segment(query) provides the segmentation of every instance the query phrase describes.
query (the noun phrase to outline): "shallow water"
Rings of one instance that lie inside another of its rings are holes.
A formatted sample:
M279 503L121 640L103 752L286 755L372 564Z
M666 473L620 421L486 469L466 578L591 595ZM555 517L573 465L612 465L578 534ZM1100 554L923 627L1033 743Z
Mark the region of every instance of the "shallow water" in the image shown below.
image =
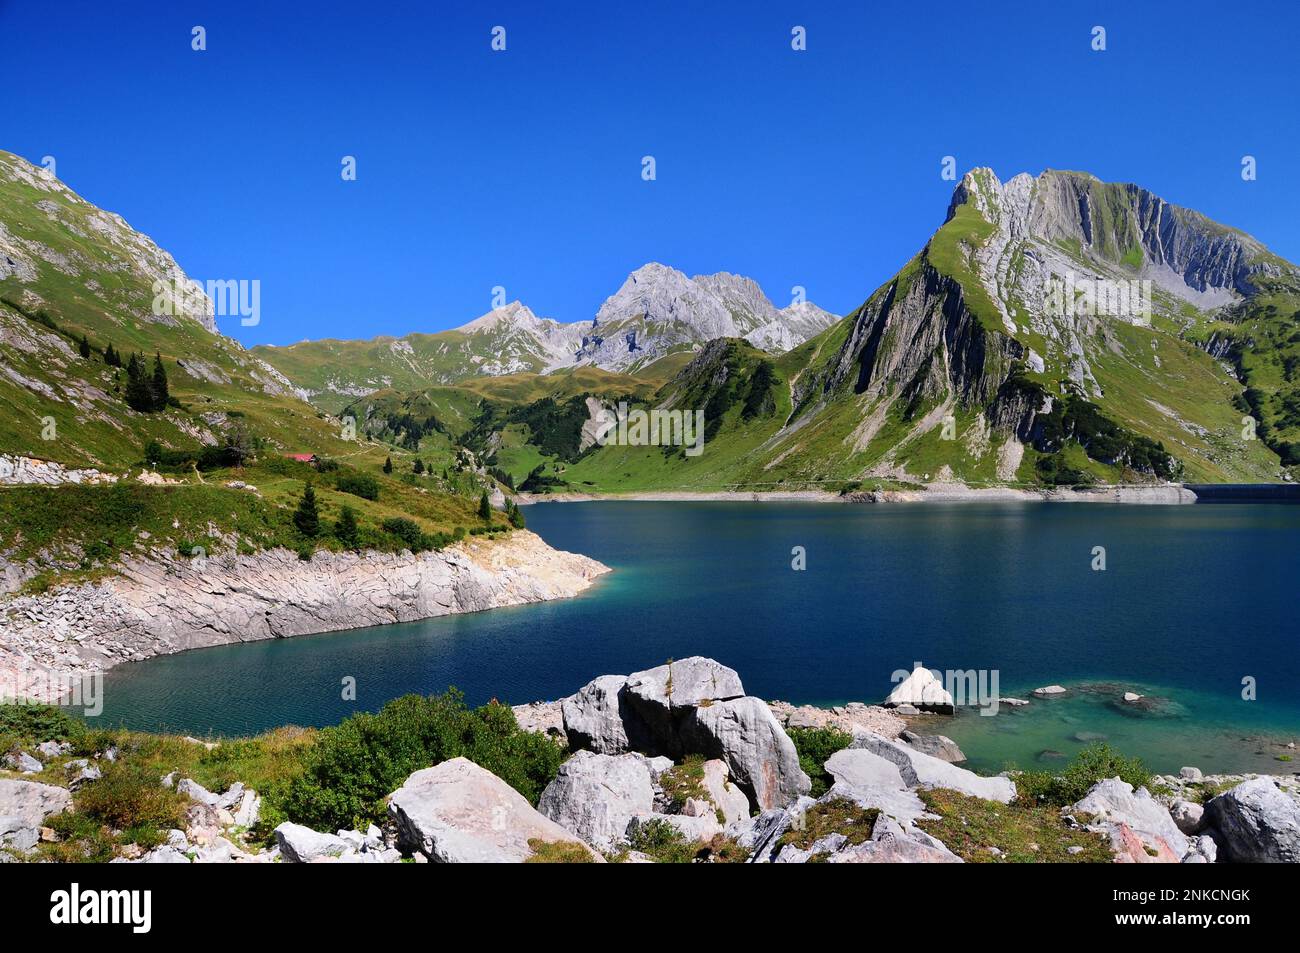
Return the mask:
M407 692L436 692L455 684L473 704L495 697L514 703L567 695L598 674L628 672L694 654L709 655L739 670L749 693L805 704L882 699L891 687L891 674L920 660L933 669L997 670L1002 695L1021 695L1038 685L1113 682L1172 700L1168 717L1117 711L1106 696L1080 693L996 715L927 720L959 742L978 766L1035 765L1044 749L1069 754L1078 731L1099 734L1162 771L1193 762L1207 770L1287 770L1264 740L1300 740L1300 677L1296 601L1300 508L1280 505L1151 506L1011 504L891 505L593 502L528 507L529 526L555 546L597 557L617 570L577 599L362 630L212 648L120 667L107 674L105 719L138 727L201 733L250 733L283 723L326 725ZM1241 700L1242 678L1257 679L1258 701ZM357 702L340 698L343 678L356 678ZM806 571L792 570L792 547L806 551ZM1106 571L1091 569L1097 546L1105 547Z

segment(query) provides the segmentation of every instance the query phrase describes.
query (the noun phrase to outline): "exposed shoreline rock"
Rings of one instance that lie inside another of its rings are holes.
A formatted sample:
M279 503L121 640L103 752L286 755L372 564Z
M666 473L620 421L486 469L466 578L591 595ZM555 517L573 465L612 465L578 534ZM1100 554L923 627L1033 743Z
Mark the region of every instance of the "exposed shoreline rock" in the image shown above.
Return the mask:
M517 531L501 539L472 538L440 552L413 554L317 552L309 562L282 548L248 555L218 554L197 561L164 549L125 559L114 576L37 595L0 597L0 695L13 693L48 702L49 672L70 679L106 669L122 662L224 644L329 632L571 597L587 589L610 568L588 557L553 549L532 532Z

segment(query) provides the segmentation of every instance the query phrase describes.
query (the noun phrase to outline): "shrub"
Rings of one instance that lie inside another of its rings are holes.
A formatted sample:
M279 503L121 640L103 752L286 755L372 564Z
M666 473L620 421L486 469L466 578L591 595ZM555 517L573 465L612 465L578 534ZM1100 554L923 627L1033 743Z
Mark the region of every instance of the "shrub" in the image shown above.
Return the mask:
M6 703L0 705L0 755L17 746L33 746L49 740L75 742L83 736L86 730L85 725L57 707L40 704L22 704Z
M1100 780L1117 777L1136 788L1149 785L1152 776L1139 759L1124 757L1103 742L1086 747L1059 773L1047 771L1026 771L1016 776L1015 781L1019 798L1031 804L1046 804L1062 807L1072 804L1083 798L1089 789Z
M336 487L339 491L351 494L367 500L377 501L379 497L379 483L369 474L352 473L354 474L342 474L337 478Z
M393 517L383 520L382 529L401 540L414 552L427 548L425 536L418 524L408 518L402 517Z
M816 728L791 728L787 731L799 754L800 766L812 781L811 797L818 798L824 795L834 781L823 766L832 754L849 746L853 738L850 734L834 727Z
M186 797L161 785L157 774L144 763L123 760L104 765L102 778L83 787L75 797L77 810L89 818L116 829L166 830L181 827Z
M627 840L629 849L643 853L660 863L691 863L699 852L700 846L695 842L689 840L670 823L661 819L653 819L637 825Z
M467 709L462 694L452 688L442 695L427 697L408 695L391 701L377 713L361 713L319 733L317 744L308 751L303 772L267 794L271 804L288 818L319 830L363 828L371 822L382 823L385 813L382 801L414 771L457 757L466 757L496 775L535 804L546 785L556 776L564 751L548 737L519 729L511 708L494 702L474 710Z

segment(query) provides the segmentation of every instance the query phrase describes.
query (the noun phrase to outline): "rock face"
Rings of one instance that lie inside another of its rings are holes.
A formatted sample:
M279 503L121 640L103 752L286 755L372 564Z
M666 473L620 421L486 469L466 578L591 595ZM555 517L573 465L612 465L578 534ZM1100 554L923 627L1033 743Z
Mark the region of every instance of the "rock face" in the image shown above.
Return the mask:
M632 750L627 727L630 723L642 746L649 744L649 733L639 718L634 715L625 699L624 692L628 680L626 676L608 675L598 677L561 703L564 730L572 746L606 754L619 754Z
M1116 778L1100 781L1090 789L1086 796L1068 809L1075 816L1091 818L1088 828L1108 833L1119 858L1137 862L1146 862L1150 856L1160 861L1180 862L1193 845L1179 828L1168 810L1155 800L1143 786L1135 791L1131 785Z
M307 563L283 548L249 555L213 555L200 562L162 551L126 560L117 576L37 596L12 597L0 603L4 636L0 643L0 669L46 669L70 675L105 669L119 662L240 641L251 641L406 621L574 596L609 569L584 556L554 550L533 533L518 530L501 540L473 539L440 552L388 554L318 553Z
M49 816L69 810L72 806L72 795L65 789L35 782L5 779L0 779L0 847L11 847L24 852L35 847L39 839L39 830Z
M682 725L683 744L689 749L724 761L738 783L750 793L752 801L760 811L787 804L810 790L812 782L800 768L798 754L793 743L762 700L751 697L741 697L693 708L691 717Z
M1002 777L984 777L916 750L908 745L869 734L856 736L850 747L865 749L891 762L897 767L902 778L909 787L946 788L975 797L1007 803L1015 797L1015 785L1010 779Z
M896 764L865 749L847 748L836 752L826 761L825 768L835 781L828 795L851 800L863 807L874 808L908 826L925 813L925 806L918 796L909 789Z
M712 660L697 656L629 675L625 688L619 693L648 730L650 744L657 748L655 752L677 757L684 753L680 736L682 722L702 706L743 696L744 690L737 672Z
M654 791L650 771L645 758L637 754L609 755L580 750L562 765L557 776L546 788L539 801L538 811L598 850L609 850L622 840L633 817L654 810Z
M389 813L397 828L399 843L408 850L420 853L430 861L449 863L499 863L522 862L535 853L528 840L578 843L572 833L534 809L524 797L494 775L464 758L456 758L414 773L389 797Z
M785 804L809 790L811 783L798 766L797 752L782 726L762 700L746 696L737 672L709 658L691 657L626 676L610 675L599 677L561 703L565 731L574 746L610 755L631 751L677 759L692 753L723 761L733 780L760 810Z
M0 485L36 485L53 486L65 484L89 484L114 483L119 478L115 475L105 473L93 468L68 468L59 463L21 456L0 454Z
M1300 803L1280 790L1269 778L1257 778L1245 782L1209 801L1205 809L1205 821L1211 829L1213 837L1227 860L1238 862L1300 863Z

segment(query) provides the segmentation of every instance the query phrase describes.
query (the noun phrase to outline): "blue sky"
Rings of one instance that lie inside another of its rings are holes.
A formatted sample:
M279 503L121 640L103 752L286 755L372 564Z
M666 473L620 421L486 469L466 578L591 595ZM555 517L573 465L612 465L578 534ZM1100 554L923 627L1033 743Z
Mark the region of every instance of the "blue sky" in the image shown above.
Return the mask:
M940 223L953 185L939 177L942 156L954 155L960 170L988 164L1003 178L1048 167L1086 169L1107 180L1131 181L1253 234L1286 258L1300 262L1300 132L1296 119L1300 11L1292 3L663 3L324 4L115 0L40 4L0 0L8 91L0 109L0 146L34 161L55 155L60 179L158 241L195 277L261 280L262 320L258 327L222 326L246 344L449 329L489 309L493 286L560 321L588 320L631 269L655 259L692 274L725 270L753 276L780 306L796 284L823 307L845 314L902 265ZM342 156L357 156L358 181L340 180ZM191 51L191 26L206 27L208 51ZM1241 181L1241 158L1257 157L1258 181ZM1093 25L1107 28L1107 51L1089 49ZM789 48L794 25L807 27L807 52ZM643 155L656 157L657 181L641 180ZM489 49L495 25L506 27L507 51Z

